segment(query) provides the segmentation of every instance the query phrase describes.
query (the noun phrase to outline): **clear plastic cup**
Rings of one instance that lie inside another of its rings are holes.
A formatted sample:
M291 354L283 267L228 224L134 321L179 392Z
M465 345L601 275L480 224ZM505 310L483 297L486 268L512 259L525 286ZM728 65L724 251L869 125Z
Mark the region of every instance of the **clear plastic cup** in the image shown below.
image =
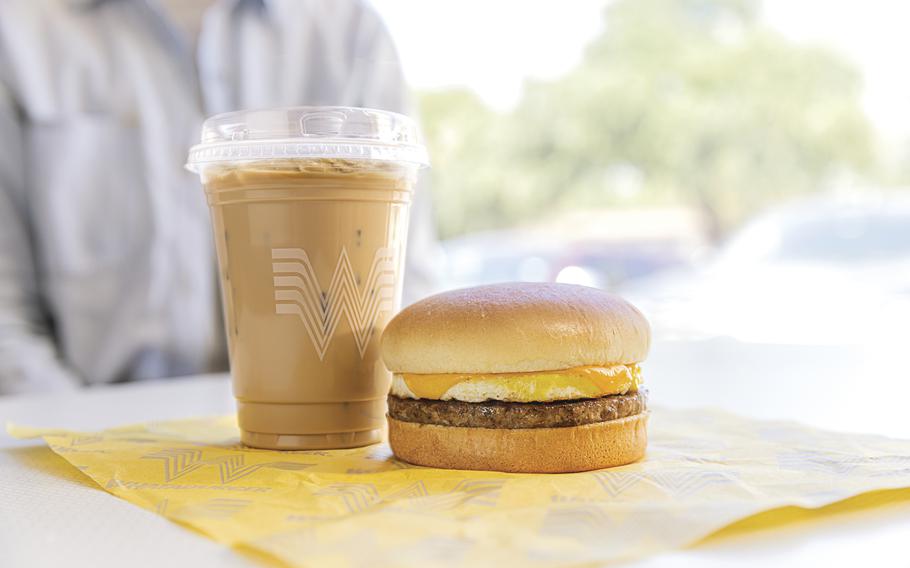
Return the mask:
M378 342L383 328L400 305L409 205L418 169L428 164L415 124L405 116L376 110L342 107L302 107L221 114L203 124L202 143L191 149L188 167L200 175L211 210L219 265L234 390L243 443L254 447L291 450L357 447L380 441L385 422L386 399L391 377L378 356Z

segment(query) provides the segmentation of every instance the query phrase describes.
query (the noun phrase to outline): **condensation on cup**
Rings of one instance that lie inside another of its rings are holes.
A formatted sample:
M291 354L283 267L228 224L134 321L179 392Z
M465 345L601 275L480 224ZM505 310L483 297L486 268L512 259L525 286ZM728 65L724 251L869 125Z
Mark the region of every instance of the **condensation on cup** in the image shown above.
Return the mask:
M201 143L191 149L187 167L200 175L212 216L222 290L232 375L242 442L253 447L290 450L358 447L381 440L391 377L378 356L381 331L400 306L409 206L418 170L428 164L415 122L399 114L369 109L342 107L300 107L222 114L208 119L203 126Z

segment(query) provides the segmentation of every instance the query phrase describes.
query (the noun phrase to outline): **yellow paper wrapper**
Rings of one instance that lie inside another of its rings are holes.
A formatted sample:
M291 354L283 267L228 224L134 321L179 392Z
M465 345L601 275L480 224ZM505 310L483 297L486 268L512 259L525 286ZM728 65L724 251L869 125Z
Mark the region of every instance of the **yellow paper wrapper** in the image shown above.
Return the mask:
M395 460L386 444L353 450L278 452L241 447L234 417L152 423L90 433L9 427L19 437L43 436L50 448L111 493L265 561L289 566L576 566L639 557L689 545L734 522L760 513L761 526L774 525L777 510L783 523L797 510L817 508L871 491L910 487L910 441L824 432L792 424L751 421L714 411L673 411L660 409L651 414L649 455L640 463L604 471L557 475L524 475L417 468Z

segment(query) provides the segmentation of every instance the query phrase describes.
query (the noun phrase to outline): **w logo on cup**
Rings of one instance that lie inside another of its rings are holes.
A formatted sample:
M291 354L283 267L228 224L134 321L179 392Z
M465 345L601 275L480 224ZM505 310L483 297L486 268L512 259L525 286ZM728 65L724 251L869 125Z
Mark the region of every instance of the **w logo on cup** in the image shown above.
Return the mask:
M395 280L397 256L394 248L379 248L376 252L367 278L359 284L345 247L341 252L327 290L322 291L314 269L305 250L297 248L272 249L276 313L297 315L303 323L320 359L324 358L342 316L346 316L352 330L359 353L362 359L375 329L376 319L381 311L393 311L395 299Z

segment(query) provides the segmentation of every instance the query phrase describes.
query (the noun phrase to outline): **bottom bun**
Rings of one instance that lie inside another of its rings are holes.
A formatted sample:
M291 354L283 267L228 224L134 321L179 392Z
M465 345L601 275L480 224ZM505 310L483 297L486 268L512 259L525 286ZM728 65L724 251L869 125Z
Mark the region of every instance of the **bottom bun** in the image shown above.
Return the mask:
M620 419L572 427L515 429L502 429L454 427L400 421L389 417L389 442L396 457L411 464L441 468L497 471L523 473L564 473L594 470L627 464L642 459L647 445L647 412Z

